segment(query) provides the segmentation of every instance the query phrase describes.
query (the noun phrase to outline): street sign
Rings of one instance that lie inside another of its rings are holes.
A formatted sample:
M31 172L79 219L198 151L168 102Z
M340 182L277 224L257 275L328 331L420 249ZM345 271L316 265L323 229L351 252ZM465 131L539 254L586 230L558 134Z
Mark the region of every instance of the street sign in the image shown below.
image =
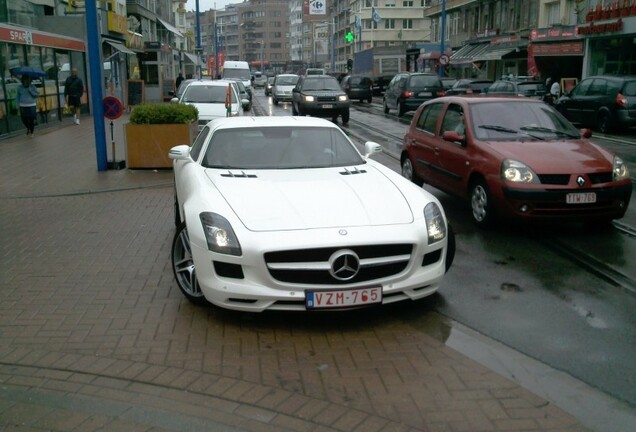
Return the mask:
M443 55L440 56L439 61L439 62L442 66L446 66L450 63L450 59L448 55L443 54Z
M103 100L103 107L104 117L109 118L107 119L113 120L118 119L123 113L123 105L120 100L115 97L111 96L106 96Z

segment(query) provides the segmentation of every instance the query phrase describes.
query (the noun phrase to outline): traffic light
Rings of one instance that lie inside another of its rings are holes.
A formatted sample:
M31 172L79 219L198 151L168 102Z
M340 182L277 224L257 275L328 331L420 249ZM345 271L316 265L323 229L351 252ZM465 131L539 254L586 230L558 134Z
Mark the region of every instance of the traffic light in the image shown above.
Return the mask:
M347 43L351 43L354 41L355 37L353 32L349 31L345 34L345 42Z
M352 71L353 65L353 60L349 58L347 61L347 69L350 73Z

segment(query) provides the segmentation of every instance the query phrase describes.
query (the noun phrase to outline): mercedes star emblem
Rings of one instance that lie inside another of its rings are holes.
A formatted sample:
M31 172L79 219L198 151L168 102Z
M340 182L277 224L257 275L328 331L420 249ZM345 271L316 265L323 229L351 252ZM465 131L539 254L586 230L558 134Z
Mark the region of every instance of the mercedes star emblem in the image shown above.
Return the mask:
M341 249L332 254L329 260L330 268L329 272L336 279L344 281L354 278L357 274L360 268L360 259L354 251L347 249Z

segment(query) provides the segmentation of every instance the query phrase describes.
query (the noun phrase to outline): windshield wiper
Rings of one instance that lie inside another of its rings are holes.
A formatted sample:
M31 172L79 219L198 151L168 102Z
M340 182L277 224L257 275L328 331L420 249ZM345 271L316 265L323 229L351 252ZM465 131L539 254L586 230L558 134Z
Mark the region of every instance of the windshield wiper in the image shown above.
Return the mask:
M524 126L520 128L520 129L524 131L535 131L542 132L553 133L559 136L563 136L571 138L579 138L579 136L578 135L550 128L538 126Z
M481 125L478 127L489 130L493 130L499 132L514 134L518 134L521 132L519 131L501 126L495 125ZM536 136L525 132L524 134L532 138L539 140L544 140L544 138L542 137Z
M517 134L520 132L519 131L501 126L495 125L480 125L479 128L483 128L484 129L507 133Z

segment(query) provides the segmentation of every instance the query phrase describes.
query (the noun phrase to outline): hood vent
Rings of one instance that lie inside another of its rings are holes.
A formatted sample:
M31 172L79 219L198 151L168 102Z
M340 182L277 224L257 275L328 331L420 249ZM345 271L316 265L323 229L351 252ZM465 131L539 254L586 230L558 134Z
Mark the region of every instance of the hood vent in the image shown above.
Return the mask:
M343 172L342 170L339 174L344 175L349 175L362 174L366 173L366 170L359 170L357 167L352 170L350 170L346 168L345 167Z
M256 178L257 176L253 174L248 174L243 171L239 172L241 173L229 171L226 173L221 174L220 173L221 177L226 177L245 178Z

